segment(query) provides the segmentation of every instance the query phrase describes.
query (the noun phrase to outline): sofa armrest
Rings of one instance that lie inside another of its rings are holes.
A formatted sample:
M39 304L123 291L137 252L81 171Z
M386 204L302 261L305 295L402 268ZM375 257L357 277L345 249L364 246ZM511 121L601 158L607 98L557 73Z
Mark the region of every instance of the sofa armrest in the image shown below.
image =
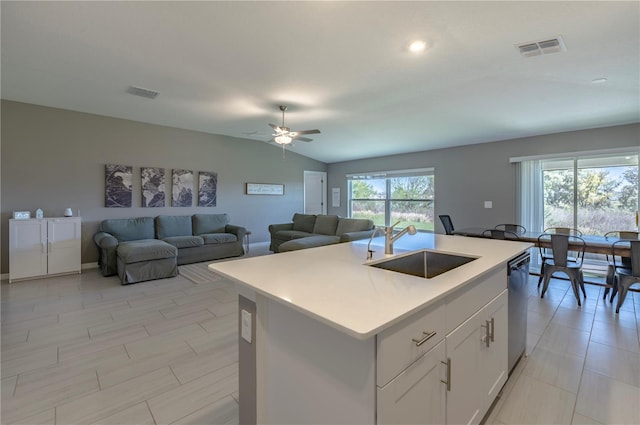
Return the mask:
M293 230L293 223L283 223L279 224L273 224L269 225L268 229L271 235L273 235L277 232L283 230Z
M343 242L348 242L353 241L370 238L375 230L376 229L370 229L370 230L351 232L343 233L345 234L340 235L340 241Z
M99 232L94 235L93 239L99 250L99 255L98 264L104 277L117 274L117 248L119 243L118 239L111 234L106 232Z
M237 239L240 243L243 243L245 235L246 235L246 229L245 227L229 224L228 223L225 227L225 231L226 233L230 233L236 235Z
M101 249L106 249L118 246L118 240L114 236L109 233L105 232L99 232L94 235L93 239L97 246Z

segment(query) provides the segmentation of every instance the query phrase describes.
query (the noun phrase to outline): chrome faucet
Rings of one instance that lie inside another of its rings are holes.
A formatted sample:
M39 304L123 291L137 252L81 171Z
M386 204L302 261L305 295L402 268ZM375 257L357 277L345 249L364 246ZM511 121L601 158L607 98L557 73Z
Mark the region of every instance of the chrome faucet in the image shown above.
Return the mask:
M414 236L417 232L416 228L412 225L410 225L394 235L393 232L394 227L402 221L399 221L388 227L385 227L385 254L393 254L393 246L394 242L407 233Z

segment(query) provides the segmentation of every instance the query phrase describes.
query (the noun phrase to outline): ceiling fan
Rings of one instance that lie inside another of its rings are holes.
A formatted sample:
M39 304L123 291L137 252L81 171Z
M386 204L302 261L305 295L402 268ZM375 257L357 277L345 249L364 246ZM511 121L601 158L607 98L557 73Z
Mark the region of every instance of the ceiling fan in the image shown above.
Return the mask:
M288 107L280 104L279 108L282 112L282 125L267 124L274 129L275 133L272 134L273 138L270 142L274 142L283 146L291 144L294 141L311 142L312 139L304 137L301 135L312 134L318 134L321 132L317 129L311 130L293 131L288 127L284 126L284 114Z

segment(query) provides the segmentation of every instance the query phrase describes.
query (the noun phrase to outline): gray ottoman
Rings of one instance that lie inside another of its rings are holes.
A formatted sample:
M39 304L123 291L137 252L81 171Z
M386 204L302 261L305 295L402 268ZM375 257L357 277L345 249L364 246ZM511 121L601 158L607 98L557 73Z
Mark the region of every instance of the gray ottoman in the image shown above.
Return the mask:
M126 284L177 276L178 272L177 261L177 248L174 246L162 241L154 239L139 240L123 242L118 246L117 253L117 271L122 284Z

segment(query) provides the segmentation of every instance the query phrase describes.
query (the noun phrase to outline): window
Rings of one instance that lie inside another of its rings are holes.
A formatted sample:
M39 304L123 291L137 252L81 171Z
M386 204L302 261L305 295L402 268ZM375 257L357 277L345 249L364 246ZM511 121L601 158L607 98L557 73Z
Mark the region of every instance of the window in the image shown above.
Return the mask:
M530 158L515 158L510 161L520 163L520 217L522 225L533 231L541 231L550 227L567 227L576 228L588 235L602 235L609 231L638 229L637 215L638 210L639 174L639 154L637 150L577 154L561 156ZM607 266L602 256L587 254L585 262L597 268Z
M376 226L388 226L401 220L403 226L413 224L418 230L427 231L434 231L434 177L432 169L422 169L379 173L366 173L347 176L349 185L349 217L372 219Z
M631 230L636 229L635 215L638 208L638 155L615 156L586 158L574 158L562 160L546 160L541 162L544 198L543 211L543 228L560 226L577 228L586 234L601 235L612 230Z

